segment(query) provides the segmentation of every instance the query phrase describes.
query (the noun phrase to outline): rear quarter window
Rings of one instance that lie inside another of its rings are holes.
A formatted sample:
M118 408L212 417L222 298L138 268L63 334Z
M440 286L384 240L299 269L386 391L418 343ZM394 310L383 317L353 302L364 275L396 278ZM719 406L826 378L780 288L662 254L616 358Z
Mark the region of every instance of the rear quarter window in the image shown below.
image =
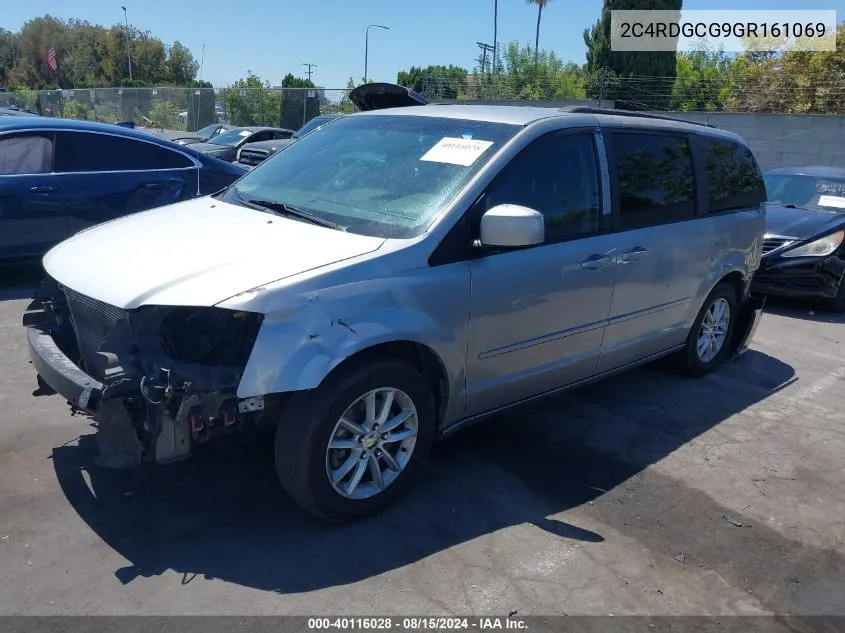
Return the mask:
M702 144L702 159L706 177L709 202L708 213L717 213L745 209L756 206L766 199L765 184L757 162L749 148L739 143L722 139L704 138Z

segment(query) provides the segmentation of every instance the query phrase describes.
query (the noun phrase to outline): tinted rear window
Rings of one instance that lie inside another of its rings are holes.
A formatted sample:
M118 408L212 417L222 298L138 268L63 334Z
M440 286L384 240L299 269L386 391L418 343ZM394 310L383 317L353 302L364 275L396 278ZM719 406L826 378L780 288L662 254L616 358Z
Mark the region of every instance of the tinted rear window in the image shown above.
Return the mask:
M734 142L718 139L706 139L703 143L703 161L708 182L709 204L708 211L712 213L749 208L760 204L766 197L765 185L757 163L751 151L746 147Z
M193 163L183 154L148 142L105 134L81 132L60 132L57 136L55 155L55 171L63 172L132 171L136 170L173 169L192 167Z

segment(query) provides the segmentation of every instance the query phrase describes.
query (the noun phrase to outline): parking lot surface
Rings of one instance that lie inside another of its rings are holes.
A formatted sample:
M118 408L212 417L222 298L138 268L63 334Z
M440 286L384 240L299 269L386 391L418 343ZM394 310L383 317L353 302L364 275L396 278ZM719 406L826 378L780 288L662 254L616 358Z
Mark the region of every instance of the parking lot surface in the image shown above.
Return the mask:
M93 466L90 419L73 416L60 396L35 397L36 379L27 361L21 321L35 273L15 270L0 290L0 398L5 414L0 425L0 614L300 614L305 615L518 614L845 614L845 511L845 415L839 406L845 372L845 319L795 304L769 306L749 353L704 379L679 378L658 365L644 368L472 427L436 447L421 477L396 506L378 517L351 526L328 526L306 517L283 495L274 473L270 444L210 446L191 460L148 471L106 471Z

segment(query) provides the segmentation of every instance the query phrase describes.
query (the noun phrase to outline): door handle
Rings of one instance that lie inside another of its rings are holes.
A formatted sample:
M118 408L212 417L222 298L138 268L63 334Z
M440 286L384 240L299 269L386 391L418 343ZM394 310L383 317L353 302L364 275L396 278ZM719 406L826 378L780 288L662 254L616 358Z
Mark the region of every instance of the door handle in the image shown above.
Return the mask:
M56 187L45 185L35 186L30 187L29 191L33 193L51 193L56 191Z
M635 261L640 259L649 253L647 250L641 247L637 247L633 249L622 254L622 261L625 262Z
M581 262L581 268L588 270L594 270L607 265L613 262L613 257L609 255L594 254L590 256L585 260Z

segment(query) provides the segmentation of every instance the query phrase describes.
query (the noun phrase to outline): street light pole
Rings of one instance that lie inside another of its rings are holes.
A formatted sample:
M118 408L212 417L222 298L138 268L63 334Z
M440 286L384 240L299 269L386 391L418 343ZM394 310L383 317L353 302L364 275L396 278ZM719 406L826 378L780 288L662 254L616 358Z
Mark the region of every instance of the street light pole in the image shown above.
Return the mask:
M497 42L498 12L498 0L494 0L494 27L493 50L493 55L492 70L495 75L497 68L497 49L498 51Z
M363 81L365 83L367 83L368 59L368 42L369 30L374 27L383 29L385 30L389 30L389 27L375 24L372 24L367 27L366 31L365 44L365 65Z
M129 35L128 19L127 14L127 10L125 6L121 6L124 13L126 30L126 37L128 60L128 68L130 82L132 79L132 70L131 55Z

